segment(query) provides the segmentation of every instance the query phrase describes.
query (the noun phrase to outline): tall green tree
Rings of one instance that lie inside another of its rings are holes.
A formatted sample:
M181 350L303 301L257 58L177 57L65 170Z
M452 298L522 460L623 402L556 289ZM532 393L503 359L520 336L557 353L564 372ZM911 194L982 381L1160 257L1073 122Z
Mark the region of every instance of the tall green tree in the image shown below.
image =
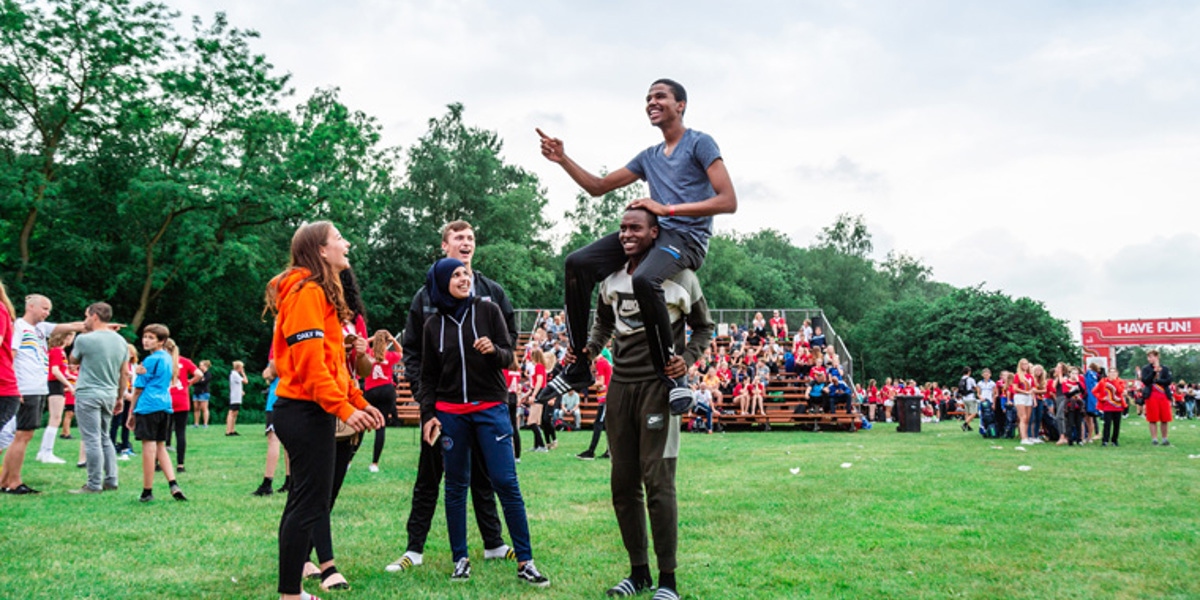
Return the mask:
M97 131L113 127L115 107L145 91L149 83L142 73L155 67L169 50L173 36L170 21L175 15L163 5L149 2L136 4L127 0L48 0L43 4L3 0L0 8L0 80L0 111L7 115L0 129L5 138L5 165L9 187L0 199L6 222L3 238L17 245L16 281L21 282L29 269L38 219L57 202L63 160L87 149Z
M913 296L877 307L849 331L850 344L859 353L866 376L878 379L889 376L911 377L923 381L956 381L964 366L977 370L986 367L998 374L1001 369L1013 370L1021 358L1049 366L1059 361L1078 365L1082 352L1073 342L1065 321L1053 318L1042 303L1026 298L1012 298L998 291L986 291L979 288L964 288L931 301Z

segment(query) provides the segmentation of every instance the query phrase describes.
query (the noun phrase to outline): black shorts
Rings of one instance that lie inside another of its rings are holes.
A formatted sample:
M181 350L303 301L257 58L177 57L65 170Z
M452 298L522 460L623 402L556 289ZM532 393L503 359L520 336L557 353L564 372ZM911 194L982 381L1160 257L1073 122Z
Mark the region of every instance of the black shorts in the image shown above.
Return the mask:
M274 411L266 411L264 415L265 417L265 434L274 433L273 414Z
M22 395L23 401L16 414L16 431L33 431L41 428L42 420L42 414L48 397L44 395Z
M48 387L49 391L48 395L53 396L60 396L64 395L64 387L61 381L55 379L48 382Z
M141 414L135 414L135 437L138 441L165 442L171 425L172 414L164 411L158 411L153 413Z
M241 404L242 403L234 403L229 405L228 410L229 412L236 413L240 410Z

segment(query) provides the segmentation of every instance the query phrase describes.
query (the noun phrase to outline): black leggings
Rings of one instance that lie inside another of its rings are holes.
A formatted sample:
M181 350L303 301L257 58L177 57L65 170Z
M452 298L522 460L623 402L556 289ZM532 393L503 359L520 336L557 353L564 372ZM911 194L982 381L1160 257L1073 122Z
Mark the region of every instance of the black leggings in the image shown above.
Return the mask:
M386 430L386 424L392 421L396 413L396 390L394 385L386 384L368 389L364 394L364 399L382 413L385 418L385 426L375 430L373 457L372 463L377 464L381 456L385 442Z
M521 439L517 425L517 401L516 394L510 392L507 404L511 426L513 431L518 433L513 435L514 455L516 459L520 459L521 453Z
M173 413L172 418L174 433L176 439L174 447L176 452L176 465L182 466L185 464L186 444L186 431L188 424L189 411L181 411Z
M653 248L643 259L633 274L633 290L641 312L652 362L657 372L661 375L669 358L674 355L674 337L662 287L663 281L685 269L699 270L704 260L706 251L687 235L671 229L660 228L660 233ZM565 264L565 304L570 344L576 356L582 356L588 340L590 315L595 284L621 268L629 261L616 233L612 233L569 255Z
M279 574L278 593L283 594L300 594L302 573L314 539L330 540L329 516L331 508L337 450L334 437L336 417L325 412L316 402L278 398L274 407L274 423L275 431L287 452L291 468L290 489L279 527Z
M336 440L335 447L334 473L330 497L329 508L331 514L343 484L350 463L361 445L363 434L359 434L349 439ZM316 550L317 565L334 560L331 529L331 524L329 528L314 530L307 556L312 556L312 550Z
M548 406L546 406L543 411L540 427L546 444L553 442L556 442L556 431L554 427L553 418L554 409Z
M1112 411L1103 411L1102 443L1110 443L1118 444L1121 423L1123 416L1122 412Z
M587 450L590 453L594 453L598 446L599 440L601 435L604 431L605 427L605 417L607 404L600 404L600 407L597 419L593 423L593 429L591 442Z
M129 430L125 425L128 419L131 403L125 402L123 411L118 415L113 416L110 426L109 436L114 445L115 449L119 452L131 448L129 441ZM118 432L120 433L121 442L117 443Z

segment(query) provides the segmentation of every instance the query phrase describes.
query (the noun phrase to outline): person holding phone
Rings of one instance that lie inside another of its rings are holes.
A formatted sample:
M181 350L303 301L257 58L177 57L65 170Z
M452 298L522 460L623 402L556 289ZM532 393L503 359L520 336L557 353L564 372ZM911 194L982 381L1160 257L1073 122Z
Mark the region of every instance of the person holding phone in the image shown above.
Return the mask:
M504 371L513 361L513 347L500 307L473 295L471 275L464 264L453 257L437 260L427 274L426 288L437 311L425 321L422 336L422 361L418 391L424 442L433 447L440 438L445 474L445 513L455 568L450 581L468 581L471 570L468 554L466 518L467 491L472 481L471 460L483 461L502 506L505 520L515 547L518 579L536 587L547 587L551 583L534 565L526 512L515 469L513 434L506 404L508 392Z

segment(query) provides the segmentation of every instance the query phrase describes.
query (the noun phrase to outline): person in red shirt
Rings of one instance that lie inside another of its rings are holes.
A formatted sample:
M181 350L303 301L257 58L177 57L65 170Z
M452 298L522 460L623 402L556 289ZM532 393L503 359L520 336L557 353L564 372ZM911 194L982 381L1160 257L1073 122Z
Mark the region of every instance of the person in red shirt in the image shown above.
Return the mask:
M893 414L894 402L896 394L896 390L892 382L892 378L888 377L885 381L881 391L882 400L885 414L885 423L893 423Z
M1153 445L1169 446L1168 433L1169 425L1173 418L1169 390L1172 383L1171 369L1161 364L1159 350L1153 349L1147 352L1147 359L1149 364L1142 368L1140 375L1145 390L1143 394L1145 401L1145 416L1150 428Z
M1019 431L1021 438L1021 444L1029 445L1035 443L1030 434L1030 422L1034 404L1034 381L1031 362L1023 358L1019 362L1013 380L1013 402L1017 409L1019 424Z
M875 379L870 379L865 393L866 395L868 406L868 417L869 421L874 422L876 421L876 406L880 403L879 390Z
M786 340L788 336L788 329L786 319L782 317L780 311L776 310L773 313L773 317L769 322L772 332L774 337L781 340Z
M595 451L598 447L599 439L605 428L606 406L607 391L613 374L613 369L608 357L608 351L606 347L593 363L596 375L597 398L600 406L597 416L593 423L592 439L588 448L576 457L582 460L591 460L595 458ZM607 448L600 458L609 458L610 454Z
M1099 380L1094 391L1098 401L1097 408L1103 414L1102 446L1108 446L1119 447L1120 426L1126 406L1125 399L1125 383L1119 377L1116 368L1110 370L1107 377Z
M171 434L173 429L175 440L174 448L176 455L176 472L181 473L186 472L184 464L186 452L186 431L188 424L191 407L190 398L190 386L201 378L203 374L189 358L179 356L177 376L170 389L173 411L172 418L172 430L168 431L167 446L171 446ZM175 354L178 350L174 338L168 338L166 350Z
M396 339L386 329L377 330L371 340L371 352L367 355L371 365L369 375L365 378L364 389L364 397L369 404L379 410L387 421L395 418L397 393L394 378L394 366L401 364L402 356L397 350L400 346ZM372 462L368 467L368 472L375 473L379 471L378 465L385 442L386 426L375 429L375 436Z
M2 282L0 282L0 341L3 345L0 349L0 428L5 427L16 414L21 404L21 396L17 382L13 364L15 358L15 354L12 343L15 315L14 308ZM11 435L2 435L0 441L0 454L4 451L13 439Z
M504 372L508 396L507 402L509 413L510 426L514 432L518 431L517 410L522 389L523 374L518 360L515 356L510 366ZM514 457L516 464L520 464L521 447L519 435L513 435L513 442Z
M69 392L71 396L71 413L73 414L74 403L73 386L69 376L69 370L66 359L65 348L73 343L75 333L68 331L52 335L49 340L49 368L48 425L44 431L39 451L35 457L38 462L53 464L63 464L67 462L54 454L55 440L60 436L64 439L70 439L70 420L66 412L66 398Z

